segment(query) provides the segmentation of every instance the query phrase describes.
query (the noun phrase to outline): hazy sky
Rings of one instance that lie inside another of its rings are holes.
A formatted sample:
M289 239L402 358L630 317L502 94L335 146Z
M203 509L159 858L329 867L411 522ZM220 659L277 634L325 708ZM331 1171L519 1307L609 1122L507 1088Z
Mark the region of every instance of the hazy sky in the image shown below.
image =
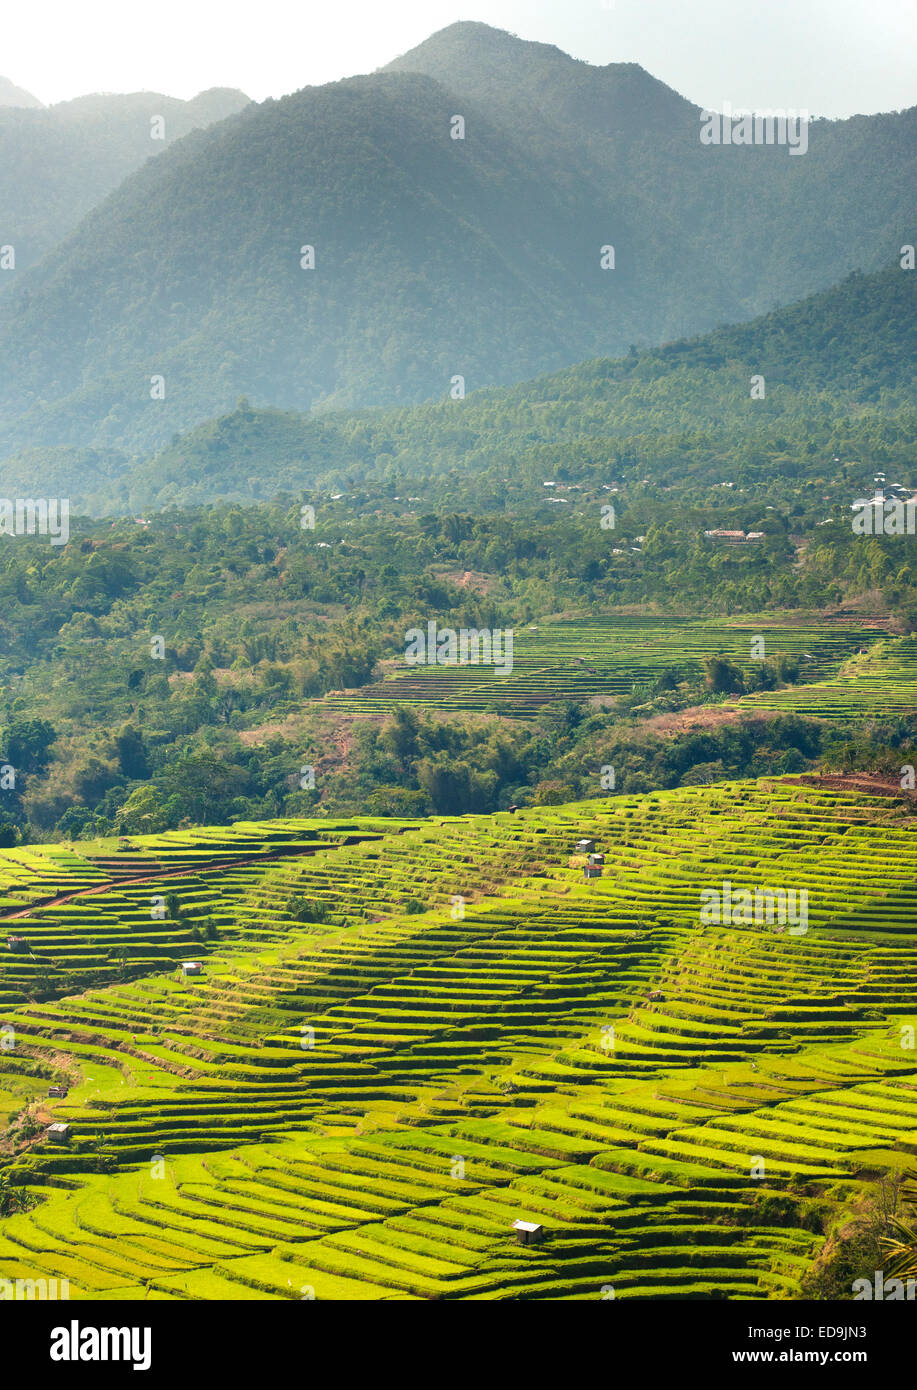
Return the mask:
M208 86L238 86L257 100L376 68L448 24L461 19L477 19L528 38L551 43L590 63L636 61L697 104L709 106L806 108L813 114L838 115L896 109L917 104L917 0L769 0L757 5L728 0L347 0L155 0L142 4L119 0L37 0L5 7L0 32L0 73L48 103L92 91L154 90L185 98Z

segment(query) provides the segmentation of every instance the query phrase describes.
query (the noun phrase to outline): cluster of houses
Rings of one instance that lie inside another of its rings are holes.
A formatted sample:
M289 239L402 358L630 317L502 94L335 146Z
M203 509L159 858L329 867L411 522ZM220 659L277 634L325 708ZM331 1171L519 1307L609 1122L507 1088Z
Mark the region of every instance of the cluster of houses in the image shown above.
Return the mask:
M766 533L762 531L750 531L715 528L705 530L703 534L705 538L729 544L739 544L762 539Z
M583 838L576 843L576 854L587 855L587 862L583 867L583 877L588 880L601 877L604 860L604 855L596 851L596 840L587 838Z
M872 498L861 498L850 505L854 513L853 526L856 535L914 535L917 530L915 515L917 511L917 492L911 487L887 482L883 472L874 476L875 490Z

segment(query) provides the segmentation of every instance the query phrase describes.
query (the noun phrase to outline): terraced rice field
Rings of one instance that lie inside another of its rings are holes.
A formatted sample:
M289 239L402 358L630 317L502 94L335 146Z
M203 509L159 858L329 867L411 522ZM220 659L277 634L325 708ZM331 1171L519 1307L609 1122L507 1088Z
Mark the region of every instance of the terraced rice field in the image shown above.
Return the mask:
M378 837L384 832L380 825L364 821L359 829L345 822L322 821L309 824L274 821L143 836L132 849L116 849L117 841L101 842L82 853L57 845L4 851L0 857L0 922L6 921L6 937L18 935L21 945L4 953L0 967L0 1004L25 997L39 988L44 994L64 984L101 982L130 975L170 969L207 951L192 934L210 922L220 938L235 936L245 929L234 910L248 877L259 874L262 864L281 857L310 855L332 843L342 845ZM171 917L165 898L172 894L179 900L181 917Z
M768 659L783 654L799 659L805 681L832 677L850 655L887 634L881 626L868 623L778 619L768 614L718 621L690 618L612 616L548 622L515 630L512 672L501 676L491 667L474 664L395 666L382 681L358 690L324 697L328 707L360 713L385 712L398 703L451 712L492 710L522 718L550 700L621 696L652 687L665 670L678 670L681 679L698 680L703 674L705 657L724 652L747 670L752 667L751 640L763 635Z
M807 1210L838 1220L872 1173L913 1164L917 1130L917 931L917 833L902 801L826 790L788 780L729 784L522 812L418 822L287 822L137 840L133 878L110 853L3 852L5 894L18 912L55 890L80 908L57 952L74 963L102 926L139 947L123 981L93 972L90 989L37 1002L16 952L2 958L0 1020L16 1044L1 1053L4 1085L31 1095L31 1114L72 1125L66 1148L38 1141L5 1160L43 1199L31 1210L0 1220L0 1277L68 1277L74 1299L410 1299L781 1298L793 1295L825 1238ZM723 883L808 890L808 930L800 935L752 924L700 923L700 891ZM180 883L180 898L219 922L219 938L193 947L205 973L186 980L170 971L188 942L159 940L134 898ZM585 883L573 847L582 834L597 838L606 856L603 877ZM517 1218L544 1224L545 1242L522 1247L511 1228ZM328 909L323 923L295 921L289 904L303 897ZM40 949L40 926L60 909L34 906L20 925ZM65 1100L43 1095L50 1075L71 1080Z
M733 703L739 708L751 707L844 722L887 720L911 715L917 707L917 636L913 635L906 638L881 641L845 662L836 675L808 684L747 696Z

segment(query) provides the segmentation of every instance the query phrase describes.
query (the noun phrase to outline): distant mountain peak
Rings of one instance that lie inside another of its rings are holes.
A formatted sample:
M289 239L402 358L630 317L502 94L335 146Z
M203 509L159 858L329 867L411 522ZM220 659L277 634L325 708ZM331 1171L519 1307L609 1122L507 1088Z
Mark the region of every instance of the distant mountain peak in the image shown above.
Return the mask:
M488 64L526 56L535 56L571 65L579 65L582 61L573 58L555 45L524 39L508 31L477 21L458 21L434 33L428 38L395 59L383 69L410 70L416 62L420 71L426 71L429 63L455 62L462 63L472 59L481 63Z
M459 63L472 58L480 62L500 62L510 58L546 61L574 68L595 70L626 70L633 74L642 73L651 81L657 81L636 62L622 62L599 65L574 57L556 45L523 38L511 32L477 21L458 21L433 33L430 37L387 64L382 70L411 70L416 62L418 71L427 71L429 64L450 61Z
M557 111L572 98L577 116L582 99L616 104L620 112L646 113L652 122L665 123L691 109L691 104L637 63L629 61L597 65L574 57L554 45L530 40L477 21L461 21L446 27L386 65L382 72L418 72L434 78L448 88L473 95L504 110L516 109L519 102L551 103Z
M32 94L14 84L7 78L0 76L0 106L13 107L42 108L44 104Z
M214 87L200 92L188 99L172 97L160 92L146 90L120 93L98 92L88 93L56 103L48 109L60 114L67 115L99 113L113 113L119 110L145 109L152 103L164 103L172 110L183 109L191 112L199 108L206 111L212 110L211 119L218 119L239 109L250 102L250 98L239 89Z

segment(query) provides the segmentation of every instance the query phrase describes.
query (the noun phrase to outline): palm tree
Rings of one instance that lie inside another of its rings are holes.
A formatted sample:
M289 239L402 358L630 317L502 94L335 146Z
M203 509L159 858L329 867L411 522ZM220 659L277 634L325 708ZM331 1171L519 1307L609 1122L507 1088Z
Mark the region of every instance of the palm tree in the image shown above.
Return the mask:
M914 1222L917 1209L917 1175L913 1175L901 1185L899 1196L903 1204L903 1211L890 1217L889 1226L894 1234L881 1237L880 1246L892 1256L888 1273L899 1278L917 1278L917 1227Z

